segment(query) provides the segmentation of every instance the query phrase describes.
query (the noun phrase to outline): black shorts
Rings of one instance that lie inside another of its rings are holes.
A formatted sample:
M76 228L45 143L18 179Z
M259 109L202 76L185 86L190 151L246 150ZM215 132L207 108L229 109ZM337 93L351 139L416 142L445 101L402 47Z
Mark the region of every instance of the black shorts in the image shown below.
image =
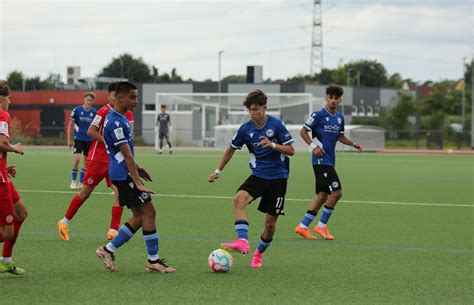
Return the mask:
M76 154L81 154L81 153L85 156L89 155L88 154L91 143L91 141L74 140L74 144L73 153Z
M315 184L316 194L323 192L329 194L334 191L340 190L342 187L341 183L337 174L334 167L326 165L313 165L313 169L316 180Z
M159 139L162 140L164 139L162 138L166 138L167 140L169 139L169 135L168 132L161 132L160 130L159 135Z
M238 189L238 191L243 190L247 192L255 199L262 197L262 198L258 207L259 211L275 216L284 215L284 205L287 186L287 179L265 179L250 175Z
M143 192L137 189L135 184L132 180L130 176L128 176L128 179L123 181L116 181L112 180L112 184L116 186L118 190L118 194L119 202L121 206L127 206L129 209L134 207L138 207L143 204L151 202L151 197L149 193Z

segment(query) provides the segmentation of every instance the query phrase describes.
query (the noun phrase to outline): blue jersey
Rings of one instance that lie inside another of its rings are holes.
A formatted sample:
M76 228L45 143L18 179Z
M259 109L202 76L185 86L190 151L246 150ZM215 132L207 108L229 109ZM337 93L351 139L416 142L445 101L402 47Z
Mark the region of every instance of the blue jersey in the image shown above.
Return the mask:
M265 148L260 145L261 136L267 137L271 141L275 143L285 145L292 144L294 141L282 121L267 114L265 125L259 130L251 120L241 125L231 142L232 149L241 149L245 143L250 153L250 162L249 166L252 171L252 175L265 179L273 179L288 178L289 168L289 161L287 156L271 148Z
M109 176L112 181L122 181L127 180L129 173L124 157L120 150L120 146L123 145L128 144L133 156L134 152L134 148L133 135L127 118L113 109L111 109L106 118L104 124L103 134L104 136L106 149L109 159Z
M312 165L327 165L335 167L335 147L340 135L344 134L344 118L341 112L337 112L333 115L324 108L320 110L312 113L304 125L304 128L312 132L313 142L320 147L322 147L325 152L322 157L319 157L313 153L312 160Z
M74 108L71 113L70 118L71 121L74 122L74 139L84 141L92 141L92 138L87 135L88 129L96 114L96 110L92 107L87 111L82 105Z

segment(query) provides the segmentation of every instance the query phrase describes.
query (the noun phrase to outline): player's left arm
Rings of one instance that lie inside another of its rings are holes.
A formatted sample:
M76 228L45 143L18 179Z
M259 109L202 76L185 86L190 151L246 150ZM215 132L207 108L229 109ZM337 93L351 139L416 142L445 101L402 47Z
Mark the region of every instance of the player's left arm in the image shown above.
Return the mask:
M0 151L3 152L12 152L23 155L24 153L24 151L21 143L19 143L12 145L9 141L9 140L4 134L0 134Z
M88 127L87 135L103 143L105 143L104 137L99 133L99 128L96 126L92 124Z
M342 134L338 137L338 141L339 141L344 144L351 146L355 148L360 152L361 152L363 148L361 144L355 142L348 138L343 134Z

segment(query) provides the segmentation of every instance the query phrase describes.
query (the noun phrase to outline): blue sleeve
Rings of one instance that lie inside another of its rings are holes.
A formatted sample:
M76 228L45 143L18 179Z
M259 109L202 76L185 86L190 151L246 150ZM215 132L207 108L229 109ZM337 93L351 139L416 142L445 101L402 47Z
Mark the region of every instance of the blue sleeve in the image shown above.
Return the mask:
M119 147L124 144L128 144L127 138L126 135L126 131L123 125L121 123L119 124L109 125L106 131L108 135L111 139L113 143L114 147ZM117 120L116 123L118 122Z
M70 120L74 122L78 121L77 120L77 116L78 110L77 112L77 107L75 107L72 111L70 116Z
M294 143L294 141L290 133L282 122L280 122L278 126L278 138L279 142L283 145L288 145Z
M319 120L318 114L317 112L313 112L307 120L303 126L306 130L311 131L317 124Z
M245 145L244 138L245 133L243 130L243 126L240 126L240 127L232 140L230 144L233 149L239 149L239 151L242 147L244 143Z
M342 120L340 130L340 135L343 135L345 132L345 123L344 118L341 114L341 122Z

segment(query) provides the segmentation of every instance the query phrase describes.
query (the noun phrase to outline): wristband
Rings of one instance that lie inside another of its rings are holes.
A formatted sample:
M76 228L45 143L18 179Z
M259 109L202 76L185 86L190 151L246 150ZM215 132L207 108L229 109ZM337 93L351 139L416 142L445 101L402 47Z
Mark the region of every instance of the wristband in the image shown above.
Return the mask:
M272 149L276 149L276 145L273 141L272 144Z
M312 150L316 149L318 146L318 145L312 142L309 146L310 146Z
M216 174L220 174L221 172L221 170L217 169L215 169L214 172Z

